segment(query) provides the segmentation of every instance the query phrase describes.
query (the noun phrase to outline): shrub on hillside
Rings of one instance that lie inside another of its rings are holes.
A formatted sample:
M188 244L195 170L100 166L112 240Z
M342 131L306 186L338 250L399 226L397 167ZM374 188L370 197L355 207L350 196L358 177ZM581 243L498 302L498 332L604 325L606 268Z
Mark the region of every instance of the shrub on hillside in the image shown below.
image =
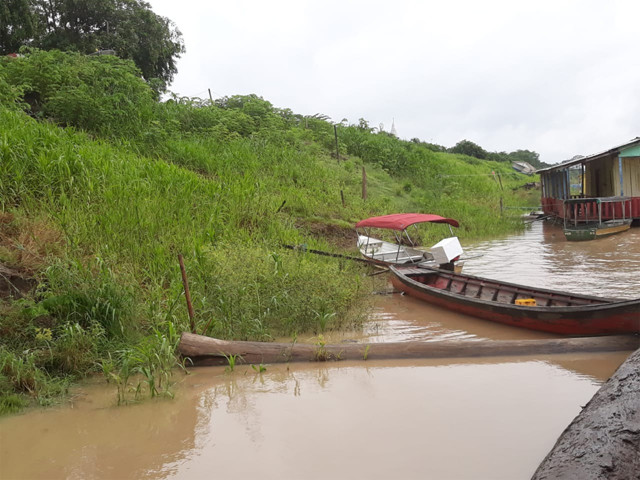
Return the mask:
M65 126L72 126L99 134L111 136L128 136L142 133L149 127L153 118L154 93L141 76L140 72L131 61L120 59L114 56L88 56L71 52L30 50L22 57L15 58L7 57L0 59L0 102L7 107L21 100L29 113L37 117L50 119Z

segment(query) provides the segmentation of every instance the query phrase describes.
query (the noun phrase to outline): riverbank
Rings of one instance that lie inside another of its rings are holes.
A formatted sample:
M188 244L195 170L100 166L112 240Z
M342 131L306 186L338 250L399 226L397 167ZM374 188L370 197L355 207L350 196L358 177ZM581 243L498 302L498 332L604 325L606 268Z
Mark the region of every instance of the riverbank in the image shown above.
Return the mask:
M349 329L363 322L375 280L358 264L283 249L281 245L305 245L313 249L345 253L345 247L355 249L354 223L363 218L384 213L427 210L453 216L462 223L458 235L469 240L523 229L517 216L498 216L499 205L518 204L532 197L517 189L527 178L511 171L509 162L468 162L467 157L432 151L425 147L368 132L361 140L395 145L405 158L403 165L384 166L373 161L343 153L337 162L323 141L328 130L333 143L333 124L320 119L283 118L283 112L256 96L238 97L236 107L205 106L173 101L148 105L155 129L134 135L129 125L107 123L117 129L108 134L64 128L0 106L0 120L4 135L0 151L0 271L13 272L0 282L0 414L18 411L26 405L50 405L76 380L100 371L113 381L125 383L132 372L148 376L142 392L154 397L158 385L166 385L175 361L176 332L193 329L218 338L262 341L278 337ZM193 306L193 319L188 315L177 255L183 255ZM243 107L251 109L253 129L226 132L250 117ZM354 130L346 127L340 133L345 140ZM363 193L363 169L367 174L366 197ZM40 53L41 61L52 61L48 54ZM490 172L502 173L500 184ZM462 172L473 174L468 178L455 176Z

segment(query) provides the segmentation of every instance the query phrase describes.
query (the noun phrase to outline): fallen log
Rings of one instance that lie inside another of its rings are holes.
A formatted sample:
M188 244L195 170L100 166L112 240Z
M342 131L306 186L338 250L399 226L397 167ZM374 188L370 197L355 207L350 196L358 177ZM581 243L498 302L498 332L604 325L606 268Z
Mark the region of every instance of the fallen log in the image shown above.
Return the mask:
M571 479L588 480L602 479L617 480L637 479L640 472L640 348L630 356L598 391L562 434L553 448L540 465L531 480Z
M530 340L420 341L378 343L314 344L249 342L243 341L226 341L184 332L181 337L178 348L179 353L184 357L190 358L194 365L224 365L228 363L228 356L239 356L245 364L254 364L340 360L394 359L417 358L455 358L552 354L615 351L630 351L640 347L640 337L634 335Z

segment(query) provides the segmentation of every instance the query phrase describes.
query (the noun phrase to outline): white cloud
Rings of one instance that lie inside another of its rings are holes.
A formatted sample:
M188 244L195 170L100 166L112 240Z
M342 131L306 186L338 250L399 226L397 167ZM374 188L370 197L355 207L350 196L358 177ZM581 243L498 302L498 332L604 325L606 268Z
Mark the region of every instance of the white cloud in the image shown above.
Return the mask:
M173 19L183 33L188 53L178 62L179 72L171 89L179 94L206 96L209 87L216 96L255 93L277 105L305 114L324 113L339 122L343 117L354 123L362 116L375 126L382 122L389 129L394 118L399 136L409 139L415 137L449 146L466 137L491 151L509 151L521 148L539 151L542 160L552 163L580 154L595 153L640 135L640 62L636 61L638 47L637 20L640 16L640 3L633 0L538 0L534 2L451 0L447 2L410 0L383 1L259 1L149 0L155 12Z

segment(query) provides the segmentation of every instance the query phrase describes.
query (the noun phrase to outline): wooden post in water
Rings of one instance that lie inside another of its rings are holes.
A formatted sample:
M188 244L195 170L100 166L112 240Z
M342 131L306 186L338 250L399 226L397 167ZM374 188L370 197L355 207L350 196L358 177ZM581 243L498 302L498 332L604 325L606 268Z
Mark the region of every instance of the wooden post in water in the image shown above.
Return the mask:
M191 333L195 334L196 332L193 307L192 306L190 294L187 277L182 254L178 255L180 265L183 283L190 321Z
M365 200L367 199L367 177L365 168L363 165L362 170L362 199Z

